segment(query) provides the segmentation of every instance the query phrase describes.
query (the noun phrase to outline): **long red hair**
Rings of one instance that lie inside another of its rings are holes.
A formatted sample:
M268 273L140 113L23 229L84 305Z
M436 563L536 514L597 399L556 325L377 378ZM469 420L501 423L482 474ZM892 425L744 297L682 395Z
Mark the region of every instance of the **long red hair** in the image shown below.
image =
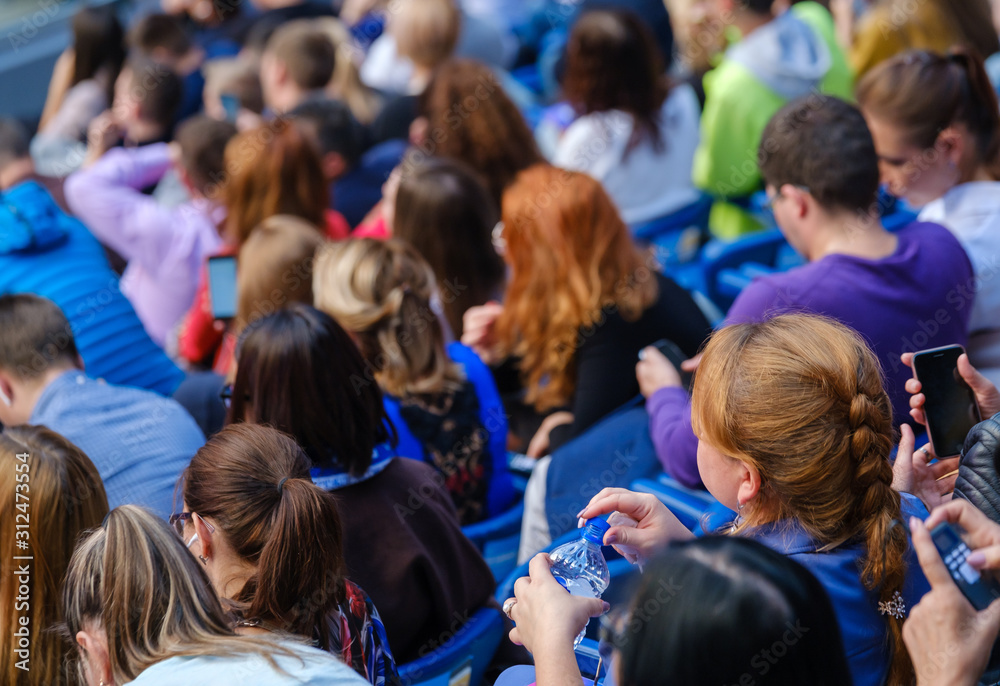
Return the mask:
M569 401L575 387L575 352L584 341L589 328L602 323L607 316L617 311L628 320L636 320L658 297L657 281L633 243L628 229L601 184L587 175L538 164L521 172L503 195L503 238L506 244L505 257L511 271L504 301L504 310L497 323L498 341L504 352L519 357L522 377L527 391L526 400L542 412Z

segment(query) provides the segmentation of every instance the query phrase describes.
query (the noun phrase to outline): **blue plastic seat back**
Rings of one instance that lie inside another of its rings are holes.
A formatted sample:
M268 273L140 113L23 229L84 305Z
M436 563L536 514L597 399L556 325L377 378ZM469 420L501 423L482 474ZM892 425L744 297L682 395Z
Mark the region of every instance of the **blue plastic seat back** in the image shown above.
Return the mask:
M658 261L665 269L693 262L699 258L701 247L708 237L709 218L713 202L713 197L704 193L698 200L666 216L631 226L632 235L640 245L651 245L654 249Z
M683 525L698 535L716 531L732 521L736 514L719 503L712 495L705 491L685 487L666 474L661 474L655 479L641 479L632 483L630 490L651 494L667 506Z
M504 623L500 610L494 607L486 607L479 610L459 629L436 650L422 658L399 667L400 683L405 686L478 686L482 679L505 633Z
M499 516L464 527L463 532L478 548L492 571L495 579L504 579L516 566L517 554L520 541L521 526L524 510L523 502L518 502L514 507Z

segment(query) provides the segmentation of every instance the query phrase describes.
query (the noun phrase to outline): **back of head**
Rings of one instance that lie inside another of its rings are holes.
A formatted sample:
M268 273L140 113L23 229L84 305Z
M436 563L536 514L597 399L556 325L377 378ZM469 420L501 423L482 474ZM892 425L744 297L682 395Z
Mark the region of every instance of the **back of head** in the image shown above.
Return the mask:
M277 29L267 42L265 53L284 65L292 82L301 89L308 90L323 89L330 81L334 72L336 56L332 42L324 32L314 27L309 20L297 20L283 25Z
M656 148L662 145L659 124L659 114L667 93L667 85L658 48L650 31L634 13L622 10L585 11L575 23L566 46L566 65L563 80L563 95L583 114L616 110L627 112L635 118L636 124L633 133L633 144L643 136L648 136Z
M625 626L614 640L620 652L620 683L624 686L649 686L662 683L664 675L670 675L672 681L692 686L751 683L761 686L789 686L808 683L820 686L841 686L852 682L836 617L825 589L806 569L792 559L751 540L737 537L709 537L672 545L668 552L645 568L640 585L631 602Z
M122 88L116 90L114 107L123 120L128 120L130 110L137 108L139 118L169 130L173 124L183 96L183 84L180 78L170 67L143 57L133 56L127 61L119 80L126 79Z
M75 85L87 79L93 79L103 68L107 75L110 101L111 90L126 56L124 32L112 5L105 5L100 7L86 7L77 12L72 22L74 57L74 70L70 85Z
M758 162L765 182L777 188L787 184L805 188L825 210L840 212L861 212L866 216L876 205L879 182L878 160L871 134L860 111L852 105L831 96L814 94L788 103L772 117L765 128L758 153Z
M101 525L80 542L71 559L62 595L65 618L65 630L71 642L79 631L103 628L107 637L110 666L115 683L128 683L150 666L175 655L219 655L254 652L253 643L234 635L219 601L204 571L167 523L140 507L125 505L112 510Z
M10 118L0 118L0 173L12 163L29 157L30 138L26 128L17 120Z
M258 69L249 61L236 58L221 58L212 60L204 65L206 100L207 94L211 93L218 97L224 95L231 95L236 97L241 107L258 114L262 113L264 108L262 88Z
M295 303L245 328L237 353L238 363L228 423L250 422L272 426L291 435L303 448L317 466L345 470L356 476L363 474L371 463L374 447L391 439L380 390L358 349L345 330L330 316L309 306Z
M867 548L861 562L861 580L867 589L877 589L881 600L887 601L903 586L907 533L897 523L900 517L900 496L892 487L892 468L889 458L893 443L891 405L884 389L878 360L859 334L839 323L819 316L780 315L765 322L730 326L715 332L706 348L699 369L692 402L692 423L696 434L725 455L753 466L760 474L760 493L745 505L744 520L747 527L779 520L795 520L821 545L836 545L856 539ZM895 650L891 683L900 683L912 669L901 639L901 620L889 618Z
M898 55L879 64L863 77L857 87L858 102L868 116L873 116L898 128L910 144L921 150L934 149L940 132L956 124L965 125L977 144L970 147L970 165L984 163L993 167L994 175L1000 178L1000 113L996 93L992 86L981 58L969 50L957 49L946 56L925 51L912 51Z
M353 116L349 107L342 100L310 100L295 108L290 114L299 124L307 127L315 138L321 155L337 153L343 157L348 169L357 165L365 149L366 130Z
M398 55L410 59L414 64L427 68L434 68L446 61L453 53L458 40L461 23L461 11L454 0L410 0L399 4L398 10L390 15L389 31L395 37Z
M183 57L192 49L193 45L183 26L176 17L165 14L153 13L142 18L129 30L127 42L131 49L157 61L168 61Z
M392 234L414 246L431 267L436 276L447 319L455 338L461 338L462 316L470 307L482 304L495 297L503 282L505 268L492 243L492 232L500 217L498 209L479 177L460 161L440 158L432 158L413 166L409 173L402 175L396 195Z
M520 171L543 160L532 133L517 107L504 92L498 79L488 67L470 60L451 60L439 67L427 88L420 97L418 109L428 120L428 132L425 152L462 161L483 177L498 206L504 190Z
M625 319L634 320L657 299L657 281L646 266L614 204L599 182L587 175L540 164L523 171L504 194L502 240L506 243L505 259L510 269L503 312L497 324L497 335L506 351L522 357L521 367L528 390L527 400L542 411L567 401L572 392L574 378L570 370L580 328L593 325L603 314L603 308L613 304Z
M35 382L51 370L76 367L79 357L71 327L61 309L52 301L30 294L0 295L0 368L26 382Z
M316 147L301 130L286 119L278 119L253 130L242 132L230 141L225 150L225 165L228 176L222 189L221 198L227 209L225 230L230 240L242 245L253 229L269 217L280 214L294 215L318 226L325 226L325 215L328 203L328 189L323 176L319 155Z
M993 10L991 0L966 0L962 2L954 2L947 0L937 0L936 4L950 17L964 39L962 43L966 48L975 52L984 58L1000 51L1000 41L993 19Z
M237 133L236 127L229 122L219 121L200 114L187 120L177 130L175 140L180 146L181 154L180 163L194 187L204 196L213 199L219 194L218 184L224 178L225 172L224 155L227 144Z
M319 640L319 647L327 651L339 646L325 617L344 600L346 568L342 552L342 530L335 496L311 483L309 458L291 437L272 428L249 424L236 424L217 433L195 455L183 476L183 500L189 510L211 520L237 554L256 570L232 600L235 611L245 619L258 619L281 627L286 631Z
M316 306L329 314L354 335L365 358L374 369L376 378L384 391L398 397L427 393L439 393L457 389L463 378L461 371L447 356L442 328L432 304L437 295L434 273L413 247L399 240L382 241L366 238L329 244L317 258L315 278Z
M313 300L313 263L315 256L325 239L319 228L297 217L286 215L277 215L268 218L255 228L239 251L237 285L238 301L235 332L288 304L297 302L311 304Z
M63 620L60 591L74 546L82 533L99 525L108 510L107 498L97 469L84 453L66 439L43 426L6 427L0 437L0 467L10 476L0 481L0 505L10 525L0 528L0 554L12 562L11 572L0 577L0 606L11 610L0 615L0 680L7 684L58 685L72 683L65 666L69 646L47 629ZM23 662L31 671L18 670L16 663ZM28 596L31 602L15 601L15 596ZM26 561L15 561L15 556L24 556ZM17 632L22 632L26 642L20 640ZM19 655L17 649L28 647ZM14 525L28 523L27 528Z

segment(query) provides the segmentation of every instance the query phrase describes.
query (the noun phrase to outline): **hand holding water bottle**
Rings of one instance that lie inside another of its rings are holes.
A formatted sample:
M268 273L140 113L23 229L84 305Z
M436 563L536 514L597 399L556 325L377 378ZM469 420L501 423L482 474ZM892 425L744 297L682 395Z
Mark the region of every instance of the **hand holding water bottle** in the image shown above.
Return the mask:
M637 493L621 488L605 488L595 496L577 516L585 519L618 512L636 522L635 526L614 525L604 536L604 545L611 545L630 560L642 565L671 541L693 539L694 535L654 495Z
M599 616L608 610L608 604L598 598L570 595L551 573L552 562L547 554L539 553L529 563L529 576L518 579L514 586L514 602L510 604L510 617L517 625L510 633L510 640L534 653L538 650L569 650L579 632L585 628L591 617Z

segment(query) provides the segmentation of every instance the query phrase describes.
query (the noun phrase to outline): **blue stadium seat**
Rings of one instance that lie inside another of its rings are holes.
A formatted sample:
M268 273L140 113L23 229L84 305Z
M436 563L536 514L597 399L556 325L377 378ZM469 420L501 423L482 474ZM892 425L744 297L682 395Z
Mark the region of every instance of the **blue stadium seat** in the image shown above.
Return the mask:
M700 535L717 530L733 520L735 513L723 506L709 492L689 488L684 486L665 473L654 479L641 479L634 482L629 489L637 492L652 494L665 504L684 526Z
M702 265L705 293L711 301L723 311L727 311L742 288L750 280L739 270L749 263L761 274L765 270L772 271L788 245L779 229L770 229L751 234L730 242L713 240L702 250Z
M492 607L486 607L479 610L453 635L435 651L417 660L400 666L399 670L400 682L403 686L453 686L460 684L478 686L505 633L503 618L499 609Z
M698 200L666 216L631 226L632 235L640 245L650 245L654 247L657 260L666 269L698 260L700 250L708 235L709 217L714 200L712 196L703 194Z
M492 571L495 579L503 579L516 567L516 563L524 508L523 502L519 502L506 512L493 518L464 527L463 532L478 548Z

